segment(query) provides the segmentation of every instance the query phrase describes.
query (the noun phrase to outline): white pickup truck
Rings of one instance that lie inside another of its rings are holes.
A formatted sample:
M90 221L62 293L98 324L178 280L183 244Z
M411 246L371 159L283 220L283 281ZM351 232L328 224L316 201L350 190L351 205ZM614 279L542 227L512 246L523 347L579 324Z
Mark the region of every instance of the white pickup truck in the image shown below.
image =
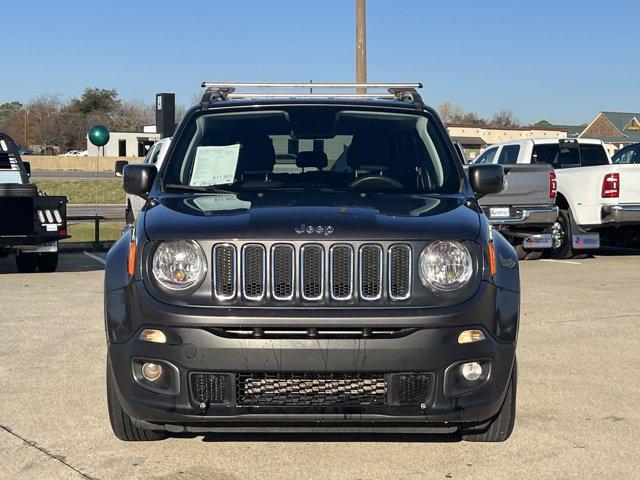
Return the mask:
M554 169L557 184L556 205L561 209L553 227L551 256L555 258L569 258L578 251L600 248L601 235L614 240L619 237L630 238L628 233L640 226L640 166L631 164L612 164L601 141L590 139L530 139L492 145L483 154L485 159L491 157L490 163L497 163L496 151L504 146L518 147L516 164L550 164ZM494 156L490 154L495 149Z

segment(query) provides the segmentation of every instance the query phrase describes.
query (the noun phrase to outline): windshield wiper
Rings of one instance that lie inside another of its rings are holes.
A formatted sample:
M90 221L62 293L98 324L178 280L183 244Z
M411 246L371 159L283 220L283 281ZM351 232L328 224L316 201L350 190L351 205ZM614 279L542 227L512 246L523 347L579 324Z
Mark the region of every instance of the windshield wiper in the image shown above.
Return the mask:
M184 190L197 192L208 193L236 194L238 192L227 189L221 188L216 185L198 186L182 184L174 184L171 183L162 185L164 190L169 189Z

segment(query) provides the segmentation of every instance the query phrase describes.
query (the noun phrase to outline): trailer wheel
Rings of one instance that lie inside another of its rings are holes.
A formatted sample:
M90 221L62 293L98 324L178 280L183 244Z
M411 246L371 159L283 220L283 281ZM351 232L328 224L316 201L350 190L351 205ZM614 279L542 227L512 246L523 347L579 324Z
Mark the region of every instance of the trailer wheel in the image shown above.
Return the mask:
M15 254L16 267L20 273L33 273L37 270L38 254L36 253L24 253L17 250Z
M59 257L58 252L51 252L47 253L42 253L38 254L37 261L37 267L40 272L46 273L55 272L58 265L58 261Z

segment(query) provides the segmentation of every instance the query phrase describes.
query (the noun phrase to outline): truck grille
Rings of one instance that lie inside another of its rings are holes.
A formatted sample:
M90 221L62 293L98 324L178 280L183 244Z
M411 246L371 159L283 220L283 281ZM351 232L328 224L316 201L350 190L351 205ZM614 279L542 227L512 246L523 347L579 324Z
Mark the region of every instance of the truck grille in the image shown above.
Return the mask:
M295 247L291 244L279 243L267 245L253 243L237 246L230 243L221 243L213 247L213 293L217 300L225 302L241 298L252 302L266 298L279 302L292 300L296 298L305 302L347 302L360 301L368 303L387 298L394 302L410 299L413 277L413 262L411 246L406 244L394 244L385 249L381 245L370 243L355 245L344 243L327 244L309 243Z
M353 406L382 405L387 403L387 380L383 374L361 373L251 373L236 375L236 400L239 405L266 406Z

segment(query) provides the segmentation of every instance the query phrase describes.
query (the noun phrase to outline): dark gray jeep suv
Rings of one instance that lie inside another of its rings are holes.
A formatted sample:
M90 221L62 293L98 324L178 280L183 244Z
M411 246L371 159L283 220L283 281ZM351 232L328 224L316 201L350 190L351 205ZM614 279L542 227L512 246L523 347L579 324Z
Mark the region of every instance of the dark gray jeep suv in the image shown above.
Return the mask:
M173 432L273 429L346 431L381 430L444 432L477 441L503 441L509 437L515 420L516 360L520 289L517 257L512 247L490 226L476 199L503 189L504 176L501 165L471 165L467 176L441 121L415 91L421 84L203 84L207 89L201 103L189 110L177 129L163 167L132 163L124 168L124 189L147 200L139 217L108 253L105 281L105 322L108 346L107 379L109 412L114 433L122 440L158 440ZM236 87L279 88L369 88L365 93L237 93ZM385 88L384 93L368 93L375 88Z

